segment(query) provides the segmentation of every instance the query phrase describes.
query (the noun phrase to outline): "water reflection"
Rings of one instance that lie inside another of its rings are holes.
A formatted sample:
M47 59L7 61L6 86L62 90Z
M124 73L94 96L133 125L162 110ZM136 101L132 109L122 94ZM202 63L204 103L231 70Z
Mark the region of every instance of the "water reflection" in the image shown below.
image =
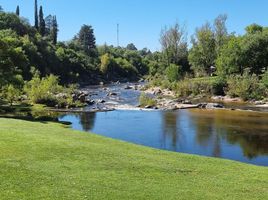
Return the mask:
M173 112L164 112L162 116L163 130L163 134L162 143L164 148L166 148L166 144L169 139L171 140L172 149L175 150L177 150L178 141L180 141L179 138L179 133L177 125L177 113Z
M199 144L204 144L204 142L208 145L210 145L209 141L211 137L213 141L212 144L214 145L213 156L220 156L219 154L221 150L221 144L225 141L232 145L239 145L243 151L243 155L249 159L255 158L261 155L268 155L268 115L264 113L259 113L240 111L224 111L191 111L193 121L198 130L196 136Z
M195 140L200 146L209 147L210 145L211 149L211 156L216 157L221 157L221 135L226 133L225 130L217 126L216 119L212 117L211 118L197 117L192 117L191 120L193 125L196 129Z
M83 128L83 130L89 132L94 126L96 117L96 113L81 113L80 115L79 113L80 122Z
M228 133L226 136L226 138L230 144L239 144L243 150L243 153L247 158L252 159L257 157L260 155L268 155L268 136L266 135L261 135L253 133L251 134L231 134L231 130L229 135Z
M254 164L268 166L268 113L264 113L237 111L217 110L213 111L201 110L183 110L174 112L155 112L133 111L116 111L104 113L87 113L61 116L60 120L71 121L74 129L89 131L106 136L131 142L156 148L180 152L231 159Z

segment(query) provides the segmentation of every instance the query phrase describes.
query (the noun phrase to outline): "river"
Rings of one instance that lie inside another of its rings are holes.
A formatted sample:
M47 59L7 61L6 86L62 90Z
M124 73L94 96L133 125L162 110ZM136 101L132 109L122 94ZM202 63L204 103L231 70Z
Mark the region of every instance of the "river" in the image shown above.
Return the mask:
M67 121L72 122L73 129L86 131L112 138L150 147L172 151L234 160L247 163L264 166L268 166L268 112L259 112L223 109L209 110L194 109L171 111L151 111L128 109L121 109L108 112L104 112L90 113L91 112L63 114L59 117L60 121ZM106 103L134 106L138 103L139 92L135 90L124 90L125 85L118 86L115 85L104 88L92 87L85 89L95 94L96 98L105 98ZM106 93L117 92L116 97L109 98Z

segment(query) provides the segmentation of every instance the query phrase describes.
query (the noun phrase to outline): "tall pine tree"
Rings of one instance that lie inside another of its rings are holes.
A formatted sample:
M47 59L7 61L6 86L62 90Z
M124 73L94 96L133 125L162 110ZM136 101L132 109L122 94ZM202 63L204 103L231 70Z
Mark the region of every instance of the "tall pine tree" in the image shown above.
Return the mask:
M16 8L16 15L19 16L20 16L20 9L18 5Z
M39 33L43 36L44 36L46 31L46 27L44 26L46 26L43 13L43 9L41 5L40 7L39 14Z
M81 46L86 53L90 53L96 48L96 44L95 40L96 40L94 35L94 31L92 27L92 26L87 25L83 25L80 30L78 34L78 40Z
M57 44L58 30L58 25L57 21L56 16L53 16L52 18L52 22L51 35L52 41L54 45Z
M35 27L38 31L38 24L39 26L38 17L38 9L37 0L35 0L35 15L34 13L35 17L34 15L35 19Z

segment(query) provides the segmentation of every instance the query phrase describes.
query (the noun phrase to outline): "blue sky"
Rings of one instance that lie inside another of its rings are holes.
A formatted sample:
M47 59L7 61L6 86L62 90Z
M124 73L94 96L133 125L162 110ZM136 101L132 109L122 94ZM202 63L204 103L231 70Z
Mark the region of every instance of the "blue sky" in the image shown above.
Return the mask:
M159 34L162 27L173 24L177 21L181 23L186 23L189 38L194 32L195 28L200 26L206 22L211 21L220 14L228 14L228 20L227 24L229 32L244 33L244 27L252 23L257 23L268 27L268 0L39 0L39 5L43 5L44 15L52 14L56 14L58 21L60 30L59 35L59 40L70 40L78 31L82 24L89 24L94 27L98 45L106 43L116 45L116 24L120 23L120 45L124 46L132 42L139 48L147 47L153 50L160 50L159 39ZM16 6L20 5L21 15L27 18L33 23L33 9L34 0L0 0L0 5L7 11L15 11Z

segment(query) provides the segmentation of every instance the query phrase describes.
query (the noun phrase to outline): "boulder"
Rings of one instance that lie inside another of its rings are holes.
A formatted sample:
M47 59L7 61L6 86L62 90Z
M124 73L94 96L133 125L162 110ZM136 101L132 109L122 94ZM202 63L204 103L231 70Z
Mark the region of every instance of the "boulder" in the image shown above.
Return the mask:
M83 103L87 102L86 101L86 96L83 92L80 96L79 94L78 100Z
M147 109L152 109L154 107L152 106L148 105L143 108Z
M198 108L203 109L205 109L207 105L207 103L200 103L196 106L198 106Z
M208 109L212 109L223 108L225 107L221 104L217 103L207 103L206 107L204 108Z
M257 105L262 105L267 104L263 101L255 101L254 104Z
M57 98L67 98L67 94L65 93L60 93L54 96Z
M84 102L87 103L89 105L94 105L95 103L95 101L94 100L90 100L88 99Z
M127 86L123 89L128 90L133 89L131 86Z
M108 96L117 96L117 93L113 92L111 92L106 95Z
M102 99L100 99L96 101L98 102L96 103L105 103L106 101Z
M184 100L180 103L185 104L192 104L192 102L188 100Z
M162 94L162 90L160 89L156 89L153 93L154 95L158 95Z

